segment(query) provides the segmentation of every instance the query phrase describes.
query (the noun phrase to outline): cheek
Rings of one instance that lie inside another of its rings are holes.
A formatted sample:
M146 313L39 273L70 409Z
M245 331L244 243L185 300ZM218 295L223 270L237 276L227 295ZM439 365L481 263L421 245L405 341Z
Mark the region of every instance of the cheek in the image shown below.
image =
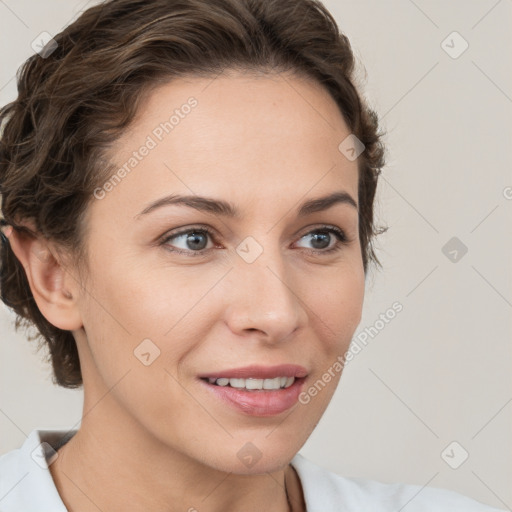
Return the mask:
M145 262L143 257L128 257L117 254L92 263L98 271L96 271L93 284L95 297L102 307L98 313L114 318L117 323L135 336L140 337L162 336L175 326L207 292L211 285L208 279L201 279L196 276L198 272L191 268L167 267L161 264L161 268Z
M94 280L90 285L84 322L91 354L90 371L96 373L94 379L100 379L123 406L135 416L156 419L163 427L169 427L172 422L168 412L171 406L180 410L182 414L198 414L197 407L188 399L175 379L179 379L179 362L206 336L204 322L197 322L197 314L194 309L199 291L180 283L153 282L137 272L135 267L125 269L118 266L104 269L96 274ZM187 293L174 294L169 290L181 287Z
M321 333L318 338L328 341L332 351L336 352L347 347L361 319L365 288L364 272L356 266L349 269L341 268L337 271L330 274L329 279L322 281L317 281L318 285L311 289L311 282L306 302L312 311L309 315L310 321L317 326L316 330Z
M145 367L141 358L149 362L152 368L172 369L207 336L209 327L217 310L207 293L223 274L198 276L199 272L192 269L166 268L148 271L138 263L126 261L121 264L121 258L112 258L118 261L116 265L105 263L100 266L95 262L97 271L90 285L87 312L84 322L95 361L102 373L119 373L125 368L132 368L138 371Z
M356 329L360 322L364 297L364 272L354 267L353 272L344 273L340 272L321 288L310 294L308 300L311 305L309 317L312 329L316 335L317 348L313 351L315 371L311 376L299 397L300 407L306 408L311 418L320 418L328 406L337 387L343 372L344 357Z

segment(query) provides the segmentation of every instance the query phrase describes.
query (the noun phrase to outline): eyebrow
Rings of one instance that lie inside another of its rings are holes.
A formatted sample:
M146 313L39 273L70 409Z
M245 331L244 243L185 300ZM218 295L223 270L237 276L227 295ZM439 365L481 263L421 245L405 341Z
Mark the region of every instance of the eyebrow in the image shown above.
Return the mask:
M138 218L151 212L159 208L170 205L180 205L189 207L204 212L226 217L241 219L240 211L233 204L223 200L216 199L194 195L183 196L174 194L161 198L150 204L134 218ZM358 205L351 195L344 191L338 191L328 195L306 201L297 209L297 217L302 217L317 212L326 210L337 204L346 204L351 206L358 211Z

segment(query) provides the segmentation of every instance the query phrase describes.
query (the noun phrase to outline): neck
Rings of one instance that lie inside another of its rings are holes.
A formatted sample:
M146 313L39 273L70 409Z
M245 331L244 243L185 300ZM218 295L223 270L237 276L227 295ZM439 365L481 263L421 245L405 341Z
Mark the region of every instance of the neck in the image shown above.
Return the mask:
M103 510L115 511L120 510L166 512L174 511L227 512L238 510L250 511L286 512L304 509L299 477L291 466L276 472L252 475L227 473L205 465L167 446L163 445L134 420L116 413L113 403L102 403L84 415L80 429L71 440L59 450L59 456L49 468L60 496L68 510L84 512ZM101 411L109 411L108 417L104 417ZM104 402L114 402L105 396Z

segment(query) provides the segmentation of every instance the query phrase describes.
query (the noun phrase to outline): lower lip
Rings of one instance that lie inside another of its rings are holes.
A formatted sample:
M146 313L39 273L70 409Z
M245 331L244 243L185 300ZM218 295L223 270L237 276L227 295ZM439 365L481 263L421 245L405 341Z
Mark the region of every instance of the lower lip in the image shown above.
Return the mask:
M242 412L250 415L263 417L276 415L284 412L292 407L297 401L302 389L305 378L296 378L294 382L290 387L277 390L256 390L250 391L229 386L219 386L200 379L201 382L213 395Z

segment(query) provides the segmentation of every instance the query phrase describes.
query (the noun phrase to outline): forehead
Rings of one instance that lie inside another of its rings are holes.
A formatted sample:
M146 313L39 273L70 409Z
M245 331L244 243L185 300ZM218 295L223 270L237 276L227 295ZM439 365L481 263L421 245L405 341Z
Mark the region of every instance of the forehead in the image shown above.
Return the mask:
M262 75L231 73L214 77L190 77L177 79L154 88L141 104L137 115L130 127L112 148L110 156L118 168L126 168L122 181L109 196L121 195L121 188L130 196L137 192L137 198L151 199L166 192L196 193L209 196L229 195L231 199L249 193L253 196L284 192L300 197L316 186L311 195L317 195L341 186L357 198L357 161L349 161L337 148L350 133L336 103L320 84L294 75Z

